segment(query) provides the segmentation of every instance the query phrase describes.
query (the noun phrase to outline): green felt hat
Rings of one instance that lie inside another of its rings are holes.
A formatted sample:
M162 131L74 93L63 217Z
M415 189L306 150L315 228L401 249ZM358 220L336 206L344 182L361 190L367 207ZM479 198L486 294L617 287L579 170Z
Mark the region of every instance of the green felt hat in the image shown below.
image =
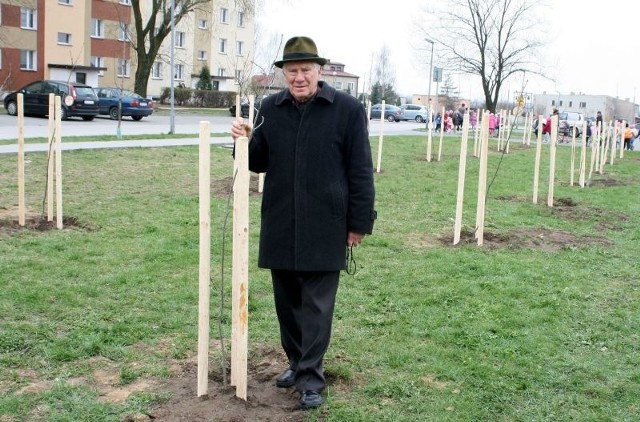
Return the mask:
M302 36L297 36L289 39L284 46L283 56L281 60L274 62L274 65L279 68L282 68L283 64L287 62L298 61L311 61L319 64L322 66L327 63L327 59L318 56L317 48L315 42L310 38Z

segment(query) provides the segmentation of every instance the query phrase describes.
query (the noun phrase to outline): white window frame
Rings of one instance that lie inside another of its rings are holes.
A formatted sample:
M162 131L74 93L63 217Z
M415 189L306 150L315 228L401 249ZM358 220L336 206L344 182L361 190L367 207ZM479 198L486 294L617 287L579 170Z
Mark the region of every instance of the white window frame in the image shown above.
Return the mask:
M207 54L206 50L199 50L197 55L197 59L202 61L206 61L207 59Z
M229 18L229 10L226 8L220 8L220 13L219 15L220 19L220 23L228 24Z
M178 48L185 48L186 42L186 33L182 31L175 31L175 42L174 46Z
M175 64L174 67L174 73L173 71L174 80L183 81L184 79L184 65L180 64Z
M125 23L119 23L118 26L118 41L130 41L129 31L130 29L130 25Z
M91 37L96 38L104 38L105 32L105 24L103 20L94 18L92 21L91 26L92 24L92 30Z
M59 32L57 34L57 44L62 45L72 45L72 34L69 33Z
M347 85L347 89L350 93L354 93L355 89L355 83L353 82L348 82Z
M226 54L226 50L227 40L226 38L220 38L219 43L219 53L224 54Z
M154 79L162 79L163 69L163 64L161 61L157 61L153 63L151 71L151 78Z
M21 15L20 19L21 25L21 29L37 30L37 10L26 7L21 7Z
M243 56L244 54L244 42L242 41L236 41L236 55L239 56Z
M34 50L20 50L20 70L28 70L33 71L37 70L37 52ZM26 54L26 60L23 60L23 54Z
M58 0L58 3L62 5L69 6L73 5L72 4L72 0Z
M237 26L240 27L244 27L245 25L245 21L244 23L245 17L245 13L242 11L238 11L237 14Z
M224 69L226 68L218 68L217 72L217 76L220 77L225 77L226 70Z
M199 19L198 22L198 28L201 29L205 30L208 28L208 24L207 19Z
M91 64L92 66L100 68L100 67L104 67L105 61L103 57L95 56L91 56ZM99 70L98 73L99 76L104 76L104 70Z
M130 60L124 59L118 59L117 64L117 77L130 77L131 65Z

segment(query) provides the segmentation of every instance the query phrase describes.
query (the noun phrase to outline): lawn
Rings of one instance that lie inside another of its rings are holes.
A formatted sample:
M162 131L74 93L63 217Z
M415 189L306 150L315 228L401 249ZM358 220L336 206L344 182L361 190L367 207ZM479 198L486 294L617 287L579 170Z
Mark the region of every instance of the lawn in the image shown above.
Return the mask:
M294 420L353 421L640 421L640 284L638 256L640 239L640 152L628 152L591 179L588 187L569 186L570 147L559 147L556 160L555 207L547 207L549 151L543 147L539 201L532 203L534 150L515 141L505 155L490 147L483 247L474 242L479 159L468 156L465 187L462 243L452 246L458 176L459 138L446 137L441 161L427 162L425 136L385 137L381 172L375 174L378 218L372 235L355 251L356 275L343 274L337 303L332 342L326 357L326 370L330 377L326 406ZM46 154L26 154L27 227L17 227L16 155L0 155L0 421L121 421L136 415L152 414L175 396L173 390L158 388L176 377L176 368L192 364L197 351L198 270L198 146L67 151L62 154L65 229L58 230L42 221L46 185ZM228 348L230 332L231 223L226 223L233 162L228 149L212 146L212 196L211 371L219 360L218 323ZM250 199L250 365L256 366L268 351L280 351L268 272L256 268L260 199L253 181ZM377 157L378 138L372 137L373 157Z

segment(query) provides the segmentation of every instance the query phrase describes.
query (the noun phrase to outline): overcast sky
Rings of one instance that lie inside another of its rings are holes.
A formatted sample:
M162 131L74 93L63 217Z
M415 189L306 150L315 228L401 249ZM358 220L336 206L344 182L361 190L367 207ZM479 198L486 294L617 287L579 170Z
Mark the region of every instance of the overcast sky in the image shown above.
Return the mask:
M360 76L360 89L364 81L368 82L373 57L385 42L391 51L391 60L396 73L396 88L401 95L426 94L428 87L430 45L423 41L424 33L416 31L416 24L423 8L430 0L371 0L361 1L339 0L265 0L265 11L258 20L261 27L270 34L282 34L284 40L296 35L307 35L315 40L321 56L345 64L345 71ZM607 95L640 102L640 0L612 0L597 3L597 7L581 0L557 0L540 7L540 13L547 21L551 41L544 50L544 62L551 66L550 73L556 83L532 76L527 76L525 91L536 93L559 93L582 92L586 94ZM460 95L474 99L482 99L482 92L477 79L464 75L452 75L453 81L460 91ZM507 91L520 90L524 79L520 76L504 85L500 97L506 97ZM433 82L431 92L435 95L436 86ZM436 40L436 57L438 45Z

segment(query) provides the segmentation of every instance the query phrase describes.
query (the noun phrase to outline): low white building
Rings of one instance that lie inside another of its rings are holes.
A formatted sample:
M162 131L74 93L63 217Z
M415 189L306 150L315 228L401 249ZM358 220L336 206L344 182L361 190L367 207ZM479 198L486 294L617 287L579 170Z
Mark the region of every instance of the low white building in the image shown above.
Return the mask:
M535 114L541 114L547 116L552 113L555 107L560 111L572 111L582 113L585 118L596 116L597 111L601 111L605 121L618 119L633 122L639 117L638 105L628 99L624 100L606 95L589 95L581 93L559 94L561 93L551 94L533 94L533 110Z

